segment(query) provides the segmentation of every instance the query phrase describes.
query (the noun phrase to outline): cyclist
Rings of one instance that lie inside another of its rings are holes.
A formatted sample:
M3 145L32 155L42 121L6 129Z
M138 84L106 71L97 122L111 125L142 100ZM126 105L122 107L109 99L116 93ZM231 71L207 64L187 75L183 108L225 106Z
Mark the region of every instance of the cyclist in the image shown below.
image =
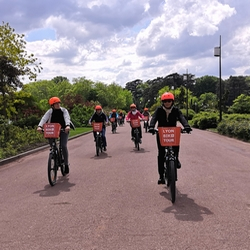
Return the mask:
M102 107L100 105L96 105L95 108L95 112L92 116L89 121L90 125L93 122L101 122L103 123L102 132L102 139L103 143L104 151L106 151L107 143L105 133L106 133L106 129L105 125L108 123L108 119L105 113L103 112L102 111ZM93 131L94 141L95 141L96 136L96 132Z
M150 112L149 114L148 108L145 107L143 112L142 115L147 118L148 123L149 122ZM145 121L144 123L144 129L145 127ZM146 120L146 119L145 118L145 120Z
M109 116L109 120L112 118L116 119L114 120L115 126L116 127L117 127L118 115L115 109L113 109Z
M130 105L130 109L131 109L128 113L126 117L126 121L129 121L135 119L141 119L139 118L143 119L143 115L136 109L136 105L134 103ZM141 127L142 126L138 127L139 133L140 143L142 143L141 138L142 140L142 134ZM131 140L132 140L136 139L134 137L134 130L136 129L131 127L131 138L132 136Z
M65 173L68 174L69 172L69 164L68 160L69 156L67 145L70 128L73 125L70 119L70 116L67 109L62 107L61 106L61 100L57 97L52 97L49 99L49 103L51 107L44 115L41 119L38 125L37 132L38 130L41 134L43 129L43 125L46 123L59 123L64 131L60 131L60 142L62 147L62 151L64 159L65 167ZM49 142L51 146L52 144L52 140L49 139Z
M151 119L148 132L154 133L154 128L157 121L158 123L158 127L176 127L177 123L177 119L182 124L187 133L190 133L192 130L190 126L180 110L176 107L174 105L174 96L173 94L169 92L165 92L161 97L161 99L162 105L156 109L156 110ZM158 184L165 184L164 173L164 165L165 147L161 146L160 143L159 135L157 135L158 157L158 169L159 177ZM179 155L179 146L175 146L173 147L178 163L178 164L177 168L181 169L181 164L178 157Z
M124 123L124 120L125 116L121 110L119 113L120 126L121 125L125 124Z

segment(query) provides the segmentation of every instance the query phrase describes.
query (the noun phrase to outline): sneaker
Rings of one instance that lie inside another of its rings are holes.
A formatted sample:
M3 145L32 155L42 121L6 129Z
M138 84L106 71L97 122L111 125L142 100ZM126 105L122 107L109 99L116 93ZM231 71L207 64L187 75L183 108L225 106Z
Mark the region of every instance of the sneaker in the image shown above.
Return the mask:
M165 184L165 179L164 178L160 178L158 181L158 185L163 184Z
M69 172L69 165L65 165L65 174L68 174Z
M178 159L177 168L178 169L182 168L181 167L181 164L179 160Z

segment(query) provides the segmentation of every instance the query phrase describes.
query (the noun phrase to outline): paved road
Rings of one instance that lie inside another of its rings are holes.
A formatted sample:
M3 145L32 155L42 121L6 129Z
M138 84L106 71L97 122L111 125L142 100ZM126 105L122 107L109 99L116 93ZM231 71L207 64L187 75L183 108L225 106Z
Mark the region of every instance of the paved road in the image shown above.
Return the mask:
M109 127L107 132L108 150L99 157L95 156L94 144L92 134L85 135L69 142L71 169L70 175L66 177L60 177L56 186L52 187L48 185L46 168L48 149L22 158L17 161L5 165L0 168L0 250L24 249L39 250L44 249L125 250L198 249L239 250L250 249L250 145L245 143L209 132L196 130L190 135L182 135L181 142L180 158L182 163L182 168L179 172L177 202L172 206L168 192L164 185L157 186L158 177L156 163L157 152L155 138L150 134L143 134L142 150L138 151L134 150L130 137L129 126L119 127L117 134L111 134Z

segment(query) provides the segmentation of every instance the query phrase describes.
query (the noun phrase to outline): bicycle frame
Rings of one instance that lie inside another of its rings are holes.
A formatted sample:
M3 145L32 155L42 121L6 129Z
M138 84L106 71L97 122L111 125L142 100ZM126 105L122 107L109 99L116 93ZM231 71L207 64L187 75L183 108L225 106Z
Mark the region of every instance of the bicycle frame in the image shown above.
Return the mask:
M139 150L140 149L139 142L140 138L139 140L139 130L140 129L136 128L134 130L134 136L135 140L134 138L135 148L137 148Z
M96 155L99 156L99 151L103 152L102 151L103 147L102 136L102 132L98 132L97 130L96 135Z
M59 138L59 145L58 143L58 139L54 138L49 138L51 146L50 151L48 162L48 179L51 186L53 186L56 184L57 178L57 172L60 166L62 176L65 176L65 168L64 161L63 157L61 144L61 140Z

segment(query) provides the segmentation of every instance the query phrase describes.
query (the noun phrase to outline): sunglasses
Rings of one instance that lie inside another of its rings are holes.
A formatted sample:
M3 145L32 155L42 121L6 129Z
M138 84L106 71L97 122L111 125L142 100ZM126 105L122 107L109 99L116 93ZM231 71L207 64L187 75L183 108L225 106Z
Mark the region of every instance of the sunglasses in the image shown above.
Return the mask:
M169 103L173 101L169 99L168 100L164 100L161 102L165 103L168 102Z

